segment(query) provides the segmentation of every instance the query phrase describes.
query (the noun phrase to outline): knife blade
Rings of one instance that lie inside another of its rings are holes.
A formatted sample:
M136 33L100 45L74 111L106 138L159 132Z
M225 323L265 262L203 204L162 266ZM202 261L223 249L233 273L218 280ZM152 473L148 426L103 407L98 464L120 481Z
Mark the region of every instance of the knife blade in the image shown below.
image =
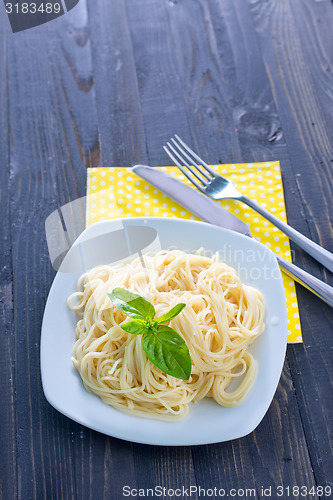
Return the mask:
M248 225L203 194L171 176L160 171L153 167L142 165L137 165L131 168L136 174L169 196L181 205L205 221L220 227L232 230L247 236L252 237ZM274 254L283 270L296 281L323 300L333 308L333 288L280 256L276 254Z
M247 224L237 217L232 214L205 195L173 177L158 170L153 167L142 165L135 165L132 169L135 173L169 196L192 213L205 221L215 225L235 231L248 236L251 236L250 230Z

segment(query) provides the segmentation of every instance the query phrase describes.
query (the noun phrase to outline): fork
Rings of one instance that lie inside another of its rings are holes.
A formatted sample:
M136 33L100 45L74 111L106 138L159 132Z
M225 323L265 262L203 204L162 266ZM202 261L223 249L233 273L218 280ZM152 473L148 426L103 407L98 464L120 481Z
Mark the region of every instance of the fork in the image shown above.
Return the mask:
M226 199L232 199L241 201L256 211L272 223L310 255L333 273L333 254L312 241L287 224L282 221L247 196L239 192L231 181L224 177L218 174L180 139L176 134L175 138L171 138L172 144L169 142L163 147L168 156L198 190L215 200Z

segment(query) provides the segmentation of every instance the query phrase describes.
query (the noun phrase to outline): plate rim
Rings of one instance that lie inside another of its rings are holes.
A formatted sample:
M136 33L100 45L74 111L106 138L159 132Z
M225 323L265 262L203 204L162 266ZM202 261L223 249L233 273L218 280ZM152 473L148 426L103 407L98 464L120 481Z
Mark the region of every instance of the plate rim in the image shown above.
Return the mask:
M40 352L40 366L43 391L48 402L58 411L72 420L91 429L116 438L141 444L165 446L191 446L218 443L241 438L253 432L265 416L272 402L282 373L287 345L287 309L284 301L282 324L279 329L284 329L282 340L279 365L274 377L274 382L271 386L269 402L264 405L263 409L250 425L244 427L240 432L232 434L224 440L219 437L209 439L205 438L201 439L198 434L191 440L187 438L174 440L169 437L165 439L163 434L159 437L133 435L127 436L125 432L109 432L101 425L95 422L89 422L79 415L67 410L60 404L52 392L46 375L45 356L45 343L48 339L46 330L48 318L48 309L56 286L61 277L61 273L57 273L50 288L44 311L41 333ZM256 247L268 255L274 255L272 251L254 239L228 229L212 225L206 222L170 217L135 217L116 219L95 223L84 230L75 242L83 241L89 235L97 236L100 232L121 222L127 225L143 224L160 225L178 224L195 227L202 226L233 237ZM103 406L117 413L119 418L134 419L139 422L143 420L170 425L173 427L179 423L138 417L121 412L109 406L102 402ZM82 382L74 367L71 368L81 383L83 391L99 401L98 396L90 394L83 386ZM281 274L278 283L283 293L282 297L285 297ZM273 259L274 265L278 267L277 259ZM189 416L179 422L186 422ZM203 400L198 404L203 404ZM220 411L222 407L218 407ZM74 337L73 346L75 341Z

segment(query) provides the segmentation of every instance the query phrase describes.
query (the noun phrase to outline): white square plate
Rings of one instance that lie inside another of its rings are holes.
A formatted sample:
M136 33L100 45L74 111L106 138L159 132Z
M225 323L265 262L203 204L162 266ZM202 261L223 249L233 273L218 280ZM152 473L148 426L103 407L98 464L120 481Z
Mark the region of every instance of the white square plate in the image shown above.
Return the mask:
M245 436L256 428L266 413L275 393L284 363L287 341L287 319L286 302L280 270L274 255L269 249L249 237L205 223L171 218L132 218L97 223L86 229L77 240L70 260L65 260L52 285L44 312L41 340L41 369L43 389L47 400L59 411L73 420L87 427L111 436L134 442L157 445L199 445L227 441ZM212 399L206 398L190 406L189 415L180 421L169 422L132 416L121 412L105 404L96 396L87 392L71 361L72 350L75 342L76 314L66 306L67 297L76 290L76 282L81 273L95 265L108 263L119 259L120 253L124 258L123 248L116 250L124 241L124 233L128 241L127 235L132 235L132 251L134 252L176 248L191 252L203 247L206 253L220 251L224 261L236 269L243 282L260 290L264 297L266 312L264 333L250 346L250 351L258 362L258 375L253 387L242 403L232 408L221 407Z

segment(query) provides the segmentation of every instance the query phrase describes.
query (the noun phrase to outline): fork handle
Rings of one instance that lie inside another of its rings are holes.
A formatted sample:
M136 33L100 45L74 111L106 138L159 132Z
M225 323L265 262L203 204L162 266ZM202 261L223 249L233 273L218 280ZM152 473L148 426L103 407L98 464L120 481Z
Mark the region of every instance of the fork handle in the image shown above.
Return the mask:
M311 240L290 226L279 219L270 212L262 207L257 203L246 196L241 196L240 200L255 210L272 223L310 255L333 273L333 254Z
M333 287L332 287L316 278L302 269L289 262L278 255L275 255L280 265L288 275L296 281L312 292L328 304L333 307Z

